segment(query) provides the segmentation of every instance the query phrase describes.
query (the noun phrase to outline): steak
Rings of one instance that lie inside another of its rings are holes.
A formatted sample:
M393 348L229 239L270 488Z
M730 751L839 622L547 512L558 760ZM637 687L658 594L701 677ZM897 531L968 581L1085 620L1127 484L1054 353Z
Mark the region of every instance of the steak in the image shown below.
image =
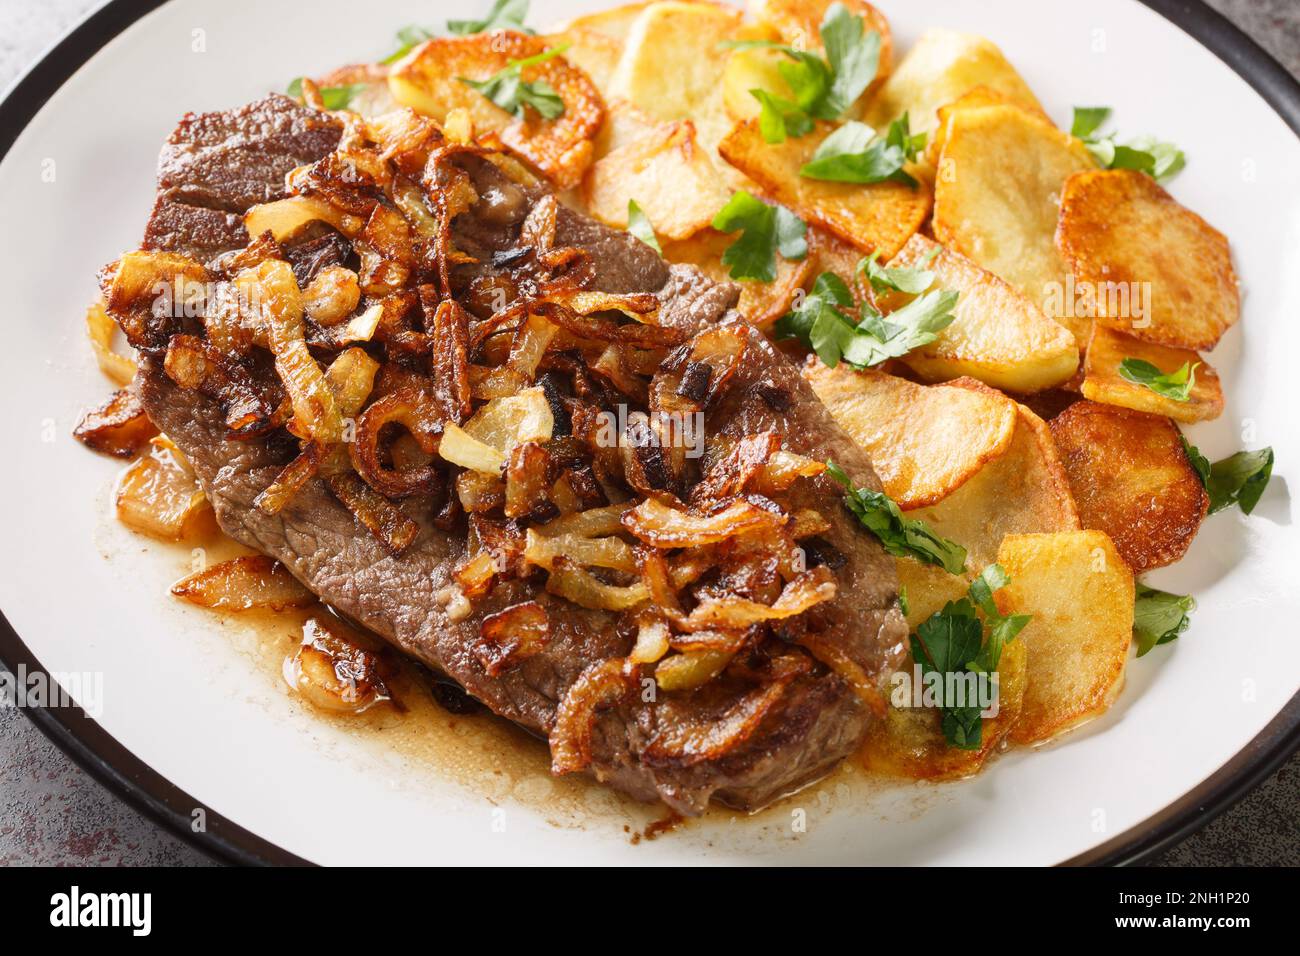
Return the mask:
M364 530L319 479L311 479L280 513L268 516L253 503L293 455L274 442L232 440L219 402L173 383L156 355L143 357L136 386L150 418L187 455L227 535L278 560L323 600L416 659L453 679L497 714L543 736L554 730L559 702L593 664L628 657L635 637L611 612L587 609L550 594L525 578L503 578L459 620L441 601L469 547L464 535L444 532L430 523L427 504L410 498L401 507L421 528L414 544L397 556ZM680 813L699 814L711 798L742 808L758 808L824 774L859 744L875 718L874 710L838 671L793 651L803 665L784 674L759 711L748 711L754 683L743 674L716 679L692 693L629 694L596 713L589 769L597 778L643 800L662 800ZM237 110L186 117L167 142L160 163L159 196L146 233L146 245L207 260L248 243L238 216L251 205L282 197L285 172L331 152L339 136L336 122L277 95ZM834 568L837 596L804 615L799 624L848 667L878 685L902 659L907 632L898 606L894 562L839 503L840 489L824 475L803 481L796 506L817 506L831 523L808 554ZM716 459L715 440L776 432L788 450L818 460L834 459L861 487L881 488L864 453L838 428L792 363L753 328L736 325L746 341L746 359L705 419L705 469ZM661 304L661 322L692 331L735 322L736 286L711 281L692 267L667 264L643 242L562 208L557 218L557 244L584 249L591 255L597 291L655 293ZM541 603L549 614L550 640L539 653L492 677L476 652L483 619L526 600ZM657 744L667 739L703 740L746 714L757 715L738 744L713 757L697 747L666 754ZM475 222L473 209L456 222L458 245L508 244L511 228ZM318 236L294 265L342 253ZM777 655L755 664L754 681L772 676L787 658ZM481 196L494 187L475 176Z

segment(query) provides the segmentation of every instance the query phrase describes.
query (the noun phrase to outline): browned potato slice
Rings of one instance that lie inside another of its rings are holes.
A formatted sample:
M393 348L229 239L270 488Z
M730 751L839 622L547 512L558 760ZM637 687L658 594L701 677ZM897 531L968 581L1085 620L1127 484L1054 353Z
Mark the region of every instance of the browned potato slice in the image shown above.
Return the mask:
M983 86L1016 102L1041 110L1036 97L996 45L983 37L944 30L932 30L925 33L911 48L867 106L865 121L880 130L907 111L913 132L933 130L938 122L937 111L974 88Z
M1135 574L1175 562L1184 555L1208 510L1209 500L1201 481L1187 459L1178 428L1167 418L1082 400L1067 409L1050 424L1084 528L1105 531Z
M1074 175L1065 183L1057 239L1061 253L1073 271L1077 295L1083 298L1098 323L1146 341L1189 350L1211 350L1240 316L1239 290L1226 237L1196 214L1181 206L1147 174L1129 170L1098 170ZM1134 292L1146 289L1139 298L1146 308L1137 310Z
M620 98L607 101L606 118L595 141L595 156L598 161L608 154L655 132L661 125L651 117Z
M795 296L810 280L814 265L811 254L800 261L794 262L778 256L776 281L769 283L749 280L739 281L741 296L736 308L746 321L768 333L775 321L790 310ZM735 237L707 228L687 239L663 244L664 257L670 262L694 265L711 278L720 281L730 281L730 269L721 263L722 254L735 241Z
M952 102L940 107L937 112L937 124L930 134L926 147L926 159L930 166L937 168L947 137L947 130L952 116L962 110L1001 105L1017 106L1030 112L1047 122L1052 123L1050 118L1035 101L1022 101L986 86L981 85L973 88Z
M648 217L658 236L671 240L685 239L708 226L730 196L708 155L697 143L695 126L687 120L661 126L655 132L613 151L592 166L583 182L581 194L590 216L610 226L623 229L628 226L628 200L635 200Z
M623 51L623 41L598 30L571 27L565 30L547 35L545 39L548 46L554 47L569 44L563 56L569 63L585 72L599 91L606 89Z
M748 7L750 13L761 23L769 24L775 28L784 42L798 49L822 52L820 26L828 9L835 0L749 0ZM876 78L863 94L866 98L881 84L891 71L894 58L892 36L887 17L865 0L839 0L852 15L864 17L864 34L874 31L880 35L880 55Z
M609 82L608 96L626 100L661 123L689 119L695 124L700 142L712 152L732 123L723 103L723 75L728 54L718 46L724 41L738 37L743 25L741 11L721 4L669 1L650 4L631 22L625 42L625 50Z
M1197 353L1138 340L1098 324L1094 327L1085 361L1082 388L1084 396L1095 401L1171 417L1178 421L1189 423L1217 418L1222 413L1224 402L1220 379L1216 371ZM1182 402L1160 395L1143 385L1127 381L1119 373L1124 358L1134 358L1149 362L1167 373L1176 371L1188 362L1201 363L1195 370L1195 380L1187 402Z
M391 94L397 102L442 123L452 109L465 109L478 133L495 133L502 142L563 190L576 185L592 160L594 139L604 120L603 99L587 75L560 56L523 70L524 81L546 80L563 99L565 108L562 116L549 121L529 111L523 120L512 115L457 79L487 80L511 62L538 54L549 48L547 39L508 31L496 31L490 34L438 37L424 43L394 65L388 79Z
M966 750L953 747L946 741L941 728L941 712L935 708L890 706L883 725L869 734L861 753L866 770L885 775L939 781L968 777L978 772L1010 732L1020 715L1026 690L1027 653L1023 640L1017 639L1005 645L999 665L998 695L999 709L997 716L983 719L980 750Z
M278 562L264 555L254 555L229 560L192 574L177 582L170 590L173 595L200 606L217 610L240 611L262 608L281 610L290 607L303 607L315 602L315 596Z
M652 2L648 1L621 5L594 13L573 18L563 25L562 30L582 30L601 34L622 41L626 39L635 20Z
M754 119L737 124L719 145L723 158L757 183L769 197L791 209L805 221L816 224L865 252L878 251L883 259L891 259L920 228L931 208L930 187L921 182L915 187L893 181L866 185L803 179L798 173L833 127L820 122L816 133L780 144L766 144Z
M1072 311L1062 307L1068 269L1055 244L1060 195L1066 179L1074 173L1095 168L1095 162L1081 142L1017 106L1003 105L957 111L950 119L935 185L934 237L1017 288L1051 318L1068 327L1078 342L1086 340L1088 321L1075 318Z
M778 97L789 98L789 87L779 71L780 63L787 62L789 58L780 50L763 47L734 50L728 55L723 78L723 92L724 104L730 117L738 121L757 118L761 111L760 104L750 91L754 89L764 90Z
M807 234L809 249L809 258L813 263L811 276L813 280L823 272L832 272L845 281L857 300L862 300L862 291L860 285L855 281L858 267L864 257L861 250L833 234L815 225L810 225Z
M1080 528L1079 517L1048 426L1026 407L1017 404L1017 427L1006 453L990 462L949 496L933 505L907 512L908 516L926 520L936 532L966 547L969 553L966 576L955 576L933 566L906 559L897 560L900 581L906 588L910 604L908 622L913 628L948 601L961 597L974 575L996 560L1004 535L1037 532L1073 531ZM998 396L1012 405L1011 400L968 378L951 384Z
M1011 582L994 596L1003 614L1030 614L1033 618L1018 637L1028 651L1028 679L1022 713L1010 732L1012 741L1027 744L1045 741L1103 713L1118 695L1123 681L1132 634L1134 598L1134 577L1108 536L1098 530L1050 534L1008 535L997 556Z
M926 268L935 273L937 287L959 292L954 322L932 343L912 351L902 360L923 378L938 382L966 375L1007 391L1029 394L1070 380L1079 365L1079 345L1067 329L1047 317L1026 296L993 274L982 269L968 259L919 234L914 236L889 266L918 268L933 254Z
M832 416L868 454L886 492L904 511L933 504L952 494L988 463L1007 452L1018 424L1016 404L993 392L941 385L924 386L875 370L856 371L842 364L833 370L811 355L802 372Z

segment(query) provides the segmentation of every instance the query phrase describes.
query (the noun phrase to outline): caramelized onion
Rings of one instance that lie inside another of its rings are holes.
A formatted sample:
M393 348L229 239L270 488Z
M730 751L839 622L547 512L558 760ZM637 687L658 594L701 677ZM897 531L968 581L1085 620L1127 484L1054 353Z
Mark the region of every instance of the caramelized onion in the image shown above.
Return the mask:
M440 481L438 473L431 465L410 471L400 472L386 466L380 456L381 431L390 424L399 424L406 428L424 450L431 454L438 450L441 423L430 405L427 395L413 386L402 386L372 403L357 421L355 438L349 449L354 467L372 487L389 498L401 498L435 491Z
M719 542L751 530L779 527L785 523L787 517L766 499L737 499L725 507L710 514L699 514L668 506L653 498L648 498L623 516L622 524L632 534L639 539L660 548L694 547Z
M805 572L785 586L779 598L770 606L738 597L730 596L703 600L680 625L685 631L694 631L717 629L745 629L755 624L794 617L821 603L833 600L837 592L837 584L828 568L820 566Z
M640 581L627 586L617 586L604 583L588 572L561 558L555 558L546 585L548 591L583 607L599 610L624 611L644 603L649 597L648 587Z
M392 698L382 674L383 664L381 655L367 647L359 636L347 631L336 622L325 623L322 619L313 616L304 624L302 641L295 656L286 661L285 677L290 686L316 707L335 713L357 714Z
M105 310L104 300L100 299L89 307L86 314L87 333L99 367L103 373L119 386L126 386L136 374L136 364L134 359L115 352L112 348L112 342L115 326L112 319Z
M254 609L282 610L292 607L303 607L315 602L315 596L278 562L264 555L254 555L226 561L192 574L174 584L170 590L173 595L196 605L216 610L243 611Z
M346 506L356 519L394 555L400 554L410 546L418 535L419 526L395 505L352 472L326 475L325 481L336 497Z
M638 563L630 545L617 537L587 537L574 534L564 534L545 536L530 528L526 533L525 559L532 564L551 570L557 562L569 561L580 566L609 568L627 573L637 572Z
M130 458L157 433L157 429L147 415L137 395L124 387L114 393L103 405L86 413L75 428L74 437L95 451L121 458Z
M476 655L490 677L495 677L539 653L549 641L549 618L545 608L536 601L527 601L513 606L484 618L480 626L481 642L475 646Z
M552 758L552 772L558 775L581 771L591 764L591 740L598 711L614 705L634 687L637 671L634 663L615 658L589 665L566 691L557 708L555 722L549 735Z

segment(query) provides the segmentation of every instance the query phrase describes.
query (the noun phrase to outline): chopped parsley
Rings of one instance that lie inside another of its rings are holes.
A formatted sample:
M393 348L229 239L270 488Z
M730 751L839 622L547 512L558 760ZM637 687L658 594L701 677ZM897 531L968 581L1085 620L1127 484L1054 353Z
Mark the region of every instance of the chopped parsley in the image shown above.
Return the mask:
M940 250L937 246L931 250L917 267L882 267L878 262L879 253L874 253L860 261L856 272L866 277L875 293L899 292L912 295L917 295L929 289L935 280L936 274L927 268Z
M1100 165L1108 169L1128 169L1142 171L1159 182L1168 181L1186 166L1185 154L1173 144L1159 141L1149 136L1140 137L1125 144L1118 144L1114 134L1102 136L1098 132L1112 113L1109 107L1075 107L1071 133L1082 141Z
M434 38L435 34L427 28L416 25L409 25L399 29L396 34L397 50L379 62L385 65L391 64L402 58L417 46L426 41Z
M628 206L628 232L661 255L662 250L650 220L634 199L629 199Z
M1126 358L1120 364L1120 376L1127 381L1144 386L1161 396L1181 403L1189 401L1191 391L1195 383L1195 370L1201 363L1186 362L1181 368L1169 373L1163 373L1158 367L1142 359Z
M917 181L904 170L905 164L916 157L919 151L924 148L925 134L910 134L909 117L905 115L891 124L885 136L880 136L869 125L856 121L846 122L823 140L809 161L800 169L800 176L811 179L862 184L896 181L915 186Z
M1254 451L1242 451L1211 465L1206 457L1184 437L1180 436L1189 462L1204 486L1209 497L1209 514L1214 514L1237 504L1246 515L1252 513L1270 481L1275 457L1272 447L1268 447Z
M895 502L885 494L855 487L846 473L832 462L827 462L827 473L846 490L845 504L863 526L878 538L887 553L897 557L909 557L922 562L939 566L953 574L961 574L965 569L967 550L960 545L937 535L922 520L906 518Z
M501 29L508 29L530 34L534 32L523 24L529 9L529 0L496 0L485 18L477 20L447 20L447 31L456 35L469 35Z
M1133 632L1139 657L1143 656L1155 646L1172 642L1187 629L1190 623L1190 614L1195 610L1196 602L1191 596L1181 596L1157 590L1137 582L1135 597Z
M787 209L778 205L769 205L743 190L735 193L713 219L712 228L725 233L741 232L740 237L726 249L721 262L730 268L730 278L773 282L776 277L776 255L778 251L785 259L797 261L803 259L808 253L805 223Z
M560 55L568 48L569 44L562 44L533 56L511 61L501 70L487 80L477 81L457 76L459 82L479 92L503 110L522 118L526 107L531 107L545 119L556 119L564 114L564 102L557 92L544 80L526 82L522 80L522 69L539 64Z

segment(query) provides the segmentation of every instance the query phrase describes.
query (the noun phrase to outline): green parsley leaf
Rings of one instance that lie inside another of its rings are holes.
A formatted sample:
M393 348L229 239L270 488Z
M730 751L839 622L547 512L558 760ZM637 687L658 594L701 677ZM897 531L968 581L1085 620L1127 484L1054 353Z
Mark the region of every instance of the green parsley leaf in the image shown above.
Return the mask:
M534 32L523 24L529 10L529 0L496 0L485 18L478 20L447 20L447 30L454 35L469 35L501 29L509 29L530 34Z
M805 135L813 129L814 122L797 104L785 99L774 96L762 89L750 89L750 93L760 104L759 128L766 142L775 144L784 142L787 137L797 137Z
M367 88L368 84L361 83L330 87L323 87L319 88L324 108L328 110L344 110L348 108L353 98ZM287 95L296 99L302 99L303 77L297 77L291 81L286 90Z
M842 3L835 2L827 10L819 29L833 79L827 97L827 104L837 117L850 108L875 77L878 69L881 44L881 37L875 30L864 35L864 17L852 15Z
M1120 364L1120 376L1130 382L1145 386L1157 394L1178 402L1187 402L1190 398L1190 393L1195 383L1195 370L1201 363L1187 362L1179 369L1169 373L1162 373L1160 369L1151 363L1141 359L1125 358Z
M1216 513L1237 504L1245 514L1250 515L1258 503L1271 478L1274 462L1274 453L1271 447L1254 451L1241 451L1211 466L1206 486L1210 499L1210 514Z
M885 318L867 304L862 305L862 319L842 354L844 361L858 368L868 368L880 364L888 359L901 357L913 350L933 342L941 331L955 321L954 309L958 300L958 293L951 290L935 290L919 296L907 305Z
M1000 615L993 598L993 593L1009 584L1010 579L1001 565L995 563L987 566L975 580L970 585L968 591L970 598L985 614L991 617Z
M899 138L910 143L911 137L905 130L894 134L894 123L889 136L879 137L871 127L860 122L851 120L842 125L821 142L811 158L800 170L801 177L818 180L864 184L894 181L916 186L916 180L903 170L908 159L907 147L898 145Z
M910 613L910 605L907 593L906 585L900 583L898 594L898 600L900 611L906 618Z
M873 253L859 262L858 272L865 275L874 291L878 293L897 292L913 295L919 294L930 288L937 276L926 268L940 250L937 246L929 252L918 267L884 267L877 262L879 253Z
M418 45L434 37L434 33L426 28L416 25L408 25L398 30L396 34L397 50L379 62L386 65L396 62Z
M1196 602L1191 596L1181 596L1157 590L1137 582L1135 594L1133 633L1137 645L1139 657L1143 656L1155 646L1171 642L1188 629L1190 622L1189 615L1195 610Z
M834 273L822 273L815 282L811 290L792 312L780 318L773 329L776 339L798 339L808 347L813 349L813 330L819 326L828 327L835 321L848 326L848 320L839 312L839 308L852 306L853 302L852 294L842 279ZM818 332L818 339L830 333L823 330ZM833 357L838 362L838 350Z
M545 119L556 119L564 114L564 102L547 81L541 80L526 82L522 81L522 70L560 55L568 48L569 44L563 44L530 57L511 61L501 70L486 80L479 81L457 76L459 82L475 90L504 110L522 118L525 113L525 107L530 106Z
M1189 463L1199 478L1203 486L1208 488L1211 466L1207 458L1180 433L1180 438Z
M723 254L722 263L730 267L730 276L735 279L752 279L771 283L776 277L776 252L788 260L799 261L807 255L806 224L783 206L768 205L744 190L735 193L714 218L711 226L721 232L741 232L740 236Z
M1098 136L1097 132L1109 117L1112 110L1106 107L1075 107L1071 134L1082 140L1102 168L1136 170L1148 174L1159 182L1166 182L1186 166L1185 154L1173 144L1158 141L1148 135L1123 144L1117 143L1114 135Z
M628 201L628 224L627 231L662 256L662 250L649 219L633 198Z
M846 490L845 504L863 526L879 539L886 552L897 557L910 557L922 562L937 565L955 575L964 572L967 553L965 547L936 535L922 520L906 518L895 503L885 494L855 487L845 472L832 462L827 462L827 473Z

